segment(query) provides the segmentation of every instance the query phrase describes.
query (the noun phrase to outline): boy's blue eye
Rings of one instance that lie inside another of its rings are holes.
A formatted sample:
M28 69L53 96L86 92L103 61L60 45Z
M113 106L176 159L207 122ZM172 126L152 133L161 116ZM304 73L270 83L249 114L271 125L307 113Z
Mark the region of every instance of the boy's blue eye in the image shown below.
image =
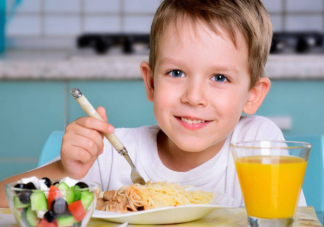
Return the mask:
M217 74L213 76L212 79L213 80L217 82L224 83L222 82L227 82L228 81L227 77L221 74Z
M177 78L185 76L184 75L184 73L180 70L171 70L169 73L171 76Z

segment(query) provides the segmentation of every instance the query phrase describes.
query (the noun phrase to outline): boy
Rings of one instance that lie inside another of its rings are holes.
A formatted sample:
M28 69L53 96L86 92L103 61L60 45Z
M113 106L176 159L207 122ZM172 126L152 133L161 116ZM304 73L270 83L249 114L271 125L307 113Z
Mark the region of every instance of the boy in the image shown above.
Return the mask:
M254 114L262 103L270 87L270 79L262 77L271 42L272 30L269 16L259 0L165 0L157 11L152 24L149 63L143 62L140 67L149 101L154 102L154 111L158 126L143 127L134 129L119 129L114 131L127 148L138 170L145 180L178 182L184 185L194 185L225 193L233 197L240 205L244 204L230 148L230 143L242 141L261 140L285 140L279 128L266 118L254 116L241 116L242 111L249 115ZM115 130L110 124L88 117L81 117L67 126L61 149L61 159L41 168L13 177L1 182L0 207L6 206L3 188L5 183L16 181L23 177L35 175L39 177L61 178L68 176L78 179L85 179L99 182L104 190L117 189L122 186L131 184L129 164L112 147L107 140L103 139L102 132L110 133ZM104 108L98 107L98 113L107 120ZM302 194L298 205L307 205Z

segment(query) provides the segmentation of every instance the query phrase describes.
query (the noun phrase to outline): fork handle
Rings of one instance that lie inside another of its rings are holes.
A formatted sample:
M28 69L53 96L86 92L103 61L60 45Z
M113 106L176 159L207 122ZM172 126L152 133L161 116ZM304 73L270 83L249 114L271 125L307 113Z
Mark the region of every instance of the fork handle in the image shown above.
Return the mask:
M120 154L124 157L131 167L132 168L136 169L135 165L134 164L129 156L127 151L125 147L124 148L122 151L118 151L119 155Z
M93 117L101 121L104 121L98 113L91 104L81 92L77 89L72 89L71 92L72 96L74 97L76 101L82 108L86 113L88 116ZM118 152L122 155L124 155L125 151L127 155L127 151L122 143L114 133L104 133L104 135Z

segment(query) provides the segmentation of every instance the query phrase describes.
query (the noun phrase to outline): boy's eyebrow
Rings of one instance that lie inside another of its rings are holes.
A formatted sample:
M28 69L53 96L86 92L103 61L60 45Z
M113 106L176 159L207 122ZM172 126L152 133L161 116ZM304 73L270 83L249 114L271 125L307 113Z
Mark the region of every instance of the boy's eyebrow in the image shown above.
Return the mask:
M237 67L233 66L229 66L217 65L219 66L214 66L212 67L216 70L223 71L228 71L236 73L239 73L239 69L238 71Z
M211 66L212 69L218 71L228 71L236 73L239 73L239 71L235 65L228 65L230 66L224 65L218 65L216 64ZM174 59L166 57L162 58L161 57L160 64L172 63L170 64L182 65L183 63Z
M171 58L165 57L163 57L162 59L161 57L160 64L164 64L169 63L179 65L184 64L182 62Z

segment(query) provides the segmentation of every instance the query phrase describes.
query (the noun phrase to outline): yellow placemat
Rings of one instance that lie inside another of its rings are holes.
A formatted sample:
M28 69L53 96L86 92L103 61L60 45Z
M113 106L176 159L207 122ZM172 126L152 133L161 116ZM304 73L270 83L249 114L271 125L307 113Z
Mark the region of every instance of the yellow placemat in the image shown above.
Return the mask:
M247 216L245 208L235 208L233 209L218 209L203 218L196 221L184 223L177 224L161 225L132 225L128 224L127 227L141 227L164 226L171 227L175 226L179 227L194 227L198 226L203 227L221 226L232 227L248 227ZM296 214L296 218L295 227L321 227L322 225L318 220L315 212L313 207L298 207ZM116 227L121 225L121 223L114 223L105 221L100 219L92 218L88 225L90 227Z
M203 218L196 221L178 224L160 225L123 225L129 227L148 227L157 226L164 227L162 226L171 227L175 227L173 226L182 227L194 227L198 226L205 227L217 226L236 227L248 227L246 210L243 208L236 208L232 209L218 209ZM295 227L320 227L322 226L318 220L315 212L313 207L298 207L296 214L296 218ZM113 227L124 226L120 223L116 223L110 222L100 219L92 218L87 226L90 227ZM0 224L6 217L10 216L10 221L5 223L10 223L10 226L16 226L14 219L9 208L0 208Z

